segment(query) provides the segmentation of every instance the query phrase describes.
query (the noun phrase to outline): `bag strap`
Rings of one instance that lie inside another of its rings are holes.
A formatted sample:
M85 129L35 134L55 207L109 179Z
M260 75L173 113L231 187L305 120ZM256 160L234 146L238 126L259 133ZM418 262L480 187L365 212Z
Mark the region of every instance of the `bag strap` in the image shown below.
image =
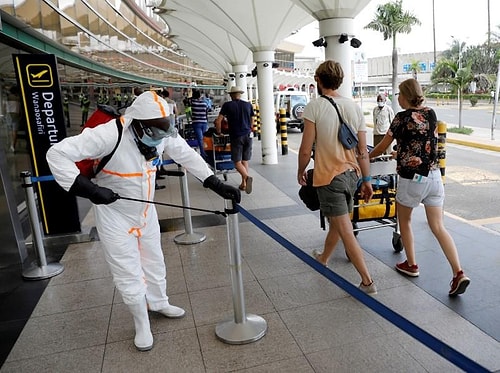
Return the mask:
M115 122L118 130L118 139L116 144L112 151L107 155L101 159L101 160L97 166L95 171L95 175L96 175L102 170L112 157L114 153L119 145L121 140L123 129L123 125L121 124L120 117L118 117Z
M325 95L322 95L320 96L328 100L332 104L336 111L338 115L341 124L342 123L346 123L341 115L337 105L333 99L332 98ZM339 128L340 130L340 125Z

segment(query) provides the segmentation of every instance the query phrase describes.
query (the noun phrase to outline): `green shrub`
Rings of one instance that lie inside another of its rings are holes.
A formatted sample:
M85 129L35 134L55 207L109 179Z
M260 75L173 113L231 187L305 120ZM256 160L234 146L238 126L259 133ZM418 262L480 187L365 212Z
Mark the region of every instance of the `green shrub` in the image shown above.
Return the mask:
M449 127L451 128L447 128L447 132L456 133L460 134L469 135L473 133L473 129L472 128L464 127L461 128L457 127Z

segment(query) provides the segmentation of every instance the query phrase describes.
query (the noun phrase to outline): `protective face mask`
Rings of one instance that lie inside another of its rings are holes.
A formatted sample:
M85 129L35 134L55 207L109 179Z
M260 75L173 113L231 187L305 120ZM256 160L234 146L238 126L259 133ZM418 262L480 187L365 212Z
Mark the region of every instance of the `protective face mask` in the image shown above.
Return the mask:
M155 147L162 143L163 138L158 139L156 140L151 137L145 133L142 134L144 135L140 138L139 139L143 144L148 146L151 147Z
M378 107L381 108L385 106L385 103L383 102L377 102Z
M142 143L148 146L152 147L156 147L162 142L163 138L170 137L176 137L178 132L174 126L169 126L169 129L166 131L156 127L147 127L142 124L142 122L138 121L141 127L143 134L139 139Z

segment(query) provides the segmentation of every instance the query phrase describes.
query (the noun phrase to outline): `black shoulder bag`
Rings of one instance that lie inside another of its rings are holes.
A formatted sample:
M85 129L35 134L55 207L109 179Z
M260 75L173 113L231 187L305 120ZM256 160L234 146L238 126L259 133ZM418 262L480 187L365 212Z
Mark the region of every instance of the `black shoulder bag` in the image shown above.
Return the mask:
M330 102L334 107L338 115L340 123L339 128L338 136L339 140L342 144L345 149L349 150L357 146L358 142L358 138L357 135L349 124L345 122L341 115L337 106L333 99L327 96L323 95L321 97L325 98L330 101Z

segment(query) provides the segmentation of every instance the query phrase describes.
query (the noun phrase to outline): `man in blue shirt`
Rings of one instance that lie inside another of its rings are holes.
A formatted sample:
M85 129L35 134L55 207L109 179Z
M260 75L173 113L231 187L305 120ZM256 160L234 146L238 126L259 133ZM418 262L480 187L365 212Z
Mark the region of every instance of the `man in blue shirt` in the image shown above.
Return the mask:
M252 155L252 131L254 123L254 113L252 105L249 102L241 100L241 95L243 92L238 86L232 86L229 92L232 100L224 103L215 122L217 135L221 133L221 124L224 117L227 119L231 144L231 158L235 165L236 170L241 174L242 181L238 189L243 190L249 195L252 191L252 185L253 179L249 176L248 163Z
M206 160L206 154L203 148L203 135L208 129L208 117L207 119L208 106L205 100L201 98L201 92L198 90L193 90L191 102L191 106L192 124L194 132L195 132L201 156Z

